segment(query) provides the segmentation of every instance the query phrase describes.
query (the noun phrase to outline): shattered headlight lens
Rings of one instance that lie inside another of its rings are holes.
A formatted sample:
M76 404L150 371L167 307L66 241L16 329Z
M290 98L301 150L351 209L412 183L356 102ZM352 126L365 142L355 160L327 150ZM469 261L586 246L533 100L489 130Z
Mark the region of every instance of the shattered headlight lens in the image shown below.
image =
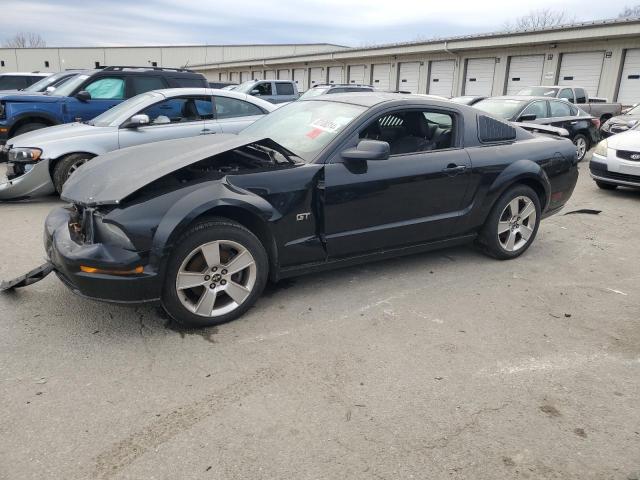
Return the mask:
M94 241L97 243L101 243L117 247L128 250L135 250L135 247L131 241L123 231L122 229L114 224L105 222L100 217L96 216L94 225L95 231L95 236Z
M42 150L37 148L23 147L19 147L17 148L13 148L8 151L8 161L13 162L32 162L37 161L41 158Z
M604 157L607 157L608 141L605 139L600 142L597 145L594 151L594 154L597 155Z

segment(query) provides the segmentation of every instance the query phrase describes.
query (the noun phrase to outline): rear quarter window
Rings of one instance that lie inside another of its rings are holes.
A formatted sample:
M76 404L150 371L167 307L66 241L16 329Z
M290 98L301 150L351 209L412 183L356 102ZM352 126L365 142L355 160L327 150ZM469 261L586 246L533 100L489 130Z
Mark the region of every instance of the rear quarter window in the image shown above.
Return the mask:
M277 95L294 95L294 89L292 84L290 83L276 83L276 89Z
M478 139L484 143L488 143L515 140L516 136L516 129L512 126L493 118L482 115L478 115Z

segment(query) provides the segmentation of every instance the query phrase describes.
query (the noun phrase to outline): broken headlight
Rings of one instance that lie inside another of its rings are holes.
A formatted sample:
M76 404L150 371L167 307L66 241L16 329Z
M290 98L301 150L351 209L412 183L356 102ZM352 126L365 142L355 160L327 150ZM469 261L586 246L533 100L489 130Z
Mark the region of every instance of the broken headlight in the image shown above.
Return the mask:
M113 246L128 250L135 250L134 245L121 228L114 224L105 222L99 216L95 216L94 229L94 242Z
M39 160L42 154L42 150L37 148L21 147L13 148L8 151L8 162L34 162Z

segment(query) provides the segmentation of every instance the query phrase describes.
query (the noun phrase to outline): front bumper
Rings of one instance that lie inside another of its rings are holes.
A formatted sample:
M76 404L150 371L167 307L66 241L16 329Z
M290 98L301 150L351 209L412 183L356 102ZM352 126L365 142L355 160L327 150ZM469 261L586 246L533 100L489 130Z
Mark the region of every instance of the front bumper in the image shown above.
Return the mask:
M636 187L640 187L640 161L630 161L618 158L614 149L609 148L607 152L607 157L593 154L589 165L591 177L595 180L606 183L623 186Z
M3 183L0 183L0 200L11 200L53 194L55 190L49 170L49 159L43 159L33 164L33 168L27 172L10 180L6 179ZM7 168L11 168L9 164Z
M76 294L97 300L120 303L138 303L158 301L162 286L161 279L155 270L148 266L148 256L143 253L131 251L99 243L81 244L73 239L69 227L71 212L70 207L59 207L51 211L46 220L44 235L45 250L57 276ZM89 266L112 271L128 271L139 265L145 266L142 274L124 275L97 273L85 273L80 270L81 265Z

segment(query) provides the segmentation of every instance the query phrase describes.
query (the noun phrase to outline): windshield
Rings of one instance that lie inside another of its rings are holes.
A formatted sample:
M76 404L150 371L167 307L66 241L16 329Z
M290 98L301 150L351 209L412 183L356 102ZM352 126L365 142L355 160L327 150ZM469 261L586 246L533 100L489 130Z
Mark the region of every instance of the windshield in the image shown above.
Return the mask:
M89 78L89 75L84 74L80 74L67 81L62 85L55 89L50 95L57 96L68 96L81 84L87 79Z
M321 95L326 92L329 88L311 88L304 93L298 98L301 99L307 99Z
M538 96L555 97L559 89L551 87L544 87L538 86L540 87L530 87L520 90L516 95L534 96Z
M146 107L151 99L156 98L159 100L165 98L157 93L147 92L138 95L111 108L86 123L94 126L101 127L111 126L114 122L119 125L133 115L138 113L139 109ZM130 110L132 114L127 114Z
M293 102L278 109L254 123L242 131L241 135L246 135L271 139L296 155L306 162L310 162L350 123L367 108L361 106L335 102L319 101L304 101L302 102Z
M242 83L239 85L234 86L234 91L237 91L243 93L247 93L251 91L252 87L258 81L254 80L250 80Z
M474 104L474 107L500 118L508 120L514 117L528 101L526 100L500 99L486 99Z
M45 91L47 87L51 86L59 82L61 78L64 78L70 74L63 72L59 73L55 74L45 77L37 82L24 89L24 91L29 92L41 92Z

